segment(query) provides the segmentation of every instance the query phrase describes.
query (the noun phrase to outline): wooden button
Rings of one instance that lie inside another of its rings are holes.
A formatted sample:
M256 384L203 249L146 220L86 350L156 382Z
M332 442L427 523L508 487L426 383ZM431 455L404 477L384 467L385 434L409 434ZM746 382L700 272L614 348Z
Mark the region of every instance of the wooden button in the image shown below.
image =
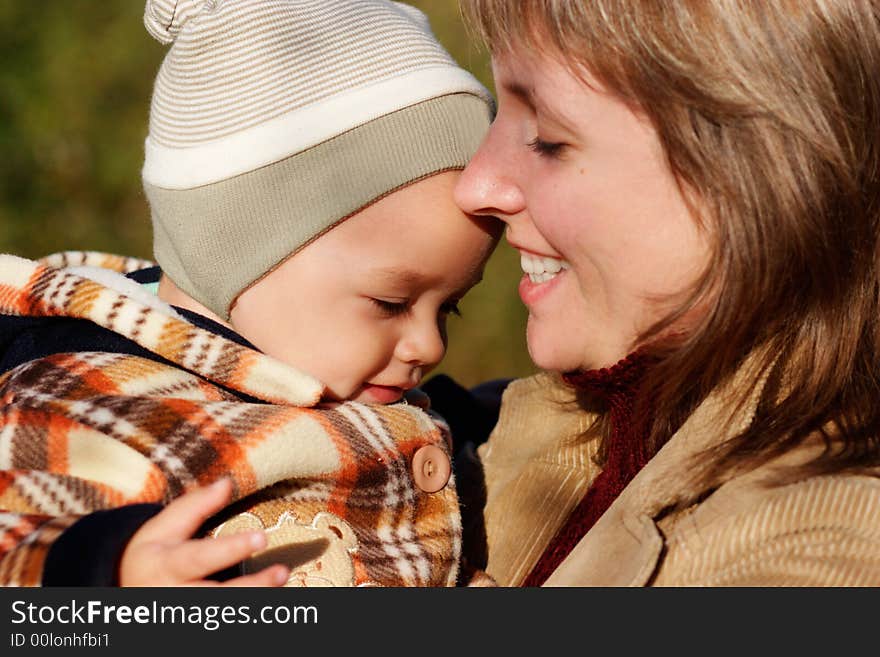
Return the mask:
M425 445L417 450L413 455L412 464L414 482L423 492L432 493L437 492L446 486L451 474L451 464L445 452L439 447L435 445Z

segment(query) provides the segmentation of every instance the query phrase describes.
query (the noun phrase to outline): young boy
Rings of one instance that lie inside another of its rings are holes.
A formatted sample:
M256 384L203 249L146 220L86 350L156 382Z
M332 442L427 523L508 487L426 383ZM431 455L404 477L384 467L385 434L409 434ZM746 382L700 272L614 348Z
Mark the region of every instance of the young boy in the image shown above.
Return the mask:
M443 424L412 405L397 404L445 354L445 319L477 281L498 237L497 225L462 214L452 202L452 187L492 118L491 96L435 40L424 16L410 6L381 0L302 2L149 0L144 23L169 49L155 82L142 180L151 207L157 268L130 259L64 254L39 262L0 256L0 510L0 582L11 585L194 585L254 554L229 584L450 585L456 580L461 531ZM230 497L241 501L218 516ZM209 530L215 538L191 539Z

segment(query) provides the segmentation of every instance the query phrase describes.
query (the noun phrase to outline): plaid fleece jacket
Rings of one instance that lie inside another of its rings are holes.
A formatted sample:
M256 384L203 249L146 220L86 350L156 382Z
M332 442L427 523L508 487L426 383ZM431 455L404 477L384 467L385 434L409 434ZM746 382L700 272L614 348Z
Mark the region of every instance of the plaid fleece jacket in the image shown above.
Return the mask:
M170 306L123 291L75 264L130 272L152 263L108 255L65 253L36 262L0 254L0 316L11 322L32 323L79 319L71 325L97 326L133 342L151 357L105 351L50 353L0 372L0 584L30 586L43 584L47 559L73 532L86 533L105 514L129 508L128 523L143 503L164 504L186 490L228 476L234 481L235 503L205 529L214 535L257 528L266 530L270 547L241 566L244 571L256 570L269 561L285 561L294 569L289 585L454 586L462 547L458 503L452 477L442 490L428 494L414 484L411 459L420 446L435 445L448 453L446 424L412 405L377 406L348 402L329 409L316 406L324 389L319 382L253 349L186 321ZM109 273L125 284L138 285L118 273ZM149 513L134 522L130 536Z

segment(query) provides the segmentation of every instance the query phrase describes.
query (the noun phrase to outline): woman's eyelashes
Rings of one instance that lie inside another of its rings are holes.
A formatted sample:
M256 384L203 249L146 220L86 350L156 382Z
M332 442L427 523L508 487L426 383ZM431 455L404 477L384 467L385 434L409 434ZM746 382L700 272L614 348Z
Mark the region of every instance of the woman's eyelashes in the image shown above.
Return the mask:
M411 309L411 302L407 300L399 300L391 301L384 299L371 297L370 300L380 311L385 317L397 317L405 314ZM458 306L458 300L454 301L449 301L441 305L438 314L445 315L453 314L461 317L461 312Z
M544 141L537 136L528 143L529 147L540 156L549 158L558 157L565 145L562 143Z

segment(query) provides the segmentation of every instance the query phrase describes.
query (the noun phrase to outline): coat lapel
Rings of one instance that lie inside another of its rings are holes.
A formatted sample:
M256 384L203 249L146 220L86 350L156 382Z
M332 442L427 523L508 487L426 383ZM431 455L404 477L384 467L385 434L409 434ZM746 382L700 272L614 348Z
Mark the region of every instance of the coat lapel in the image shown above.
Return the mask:
M755 358L741 368L729 384L709 396L630 483L610 507L546 581L544 586L646 586L657 567L664 547L664 539L654 520L662 511L679 501L692 487L694 457L708 448L718 445L741 432L751 423L765 379L756 368L762 359ZM752 390L744 404L738 405L737 401L750 386Z

